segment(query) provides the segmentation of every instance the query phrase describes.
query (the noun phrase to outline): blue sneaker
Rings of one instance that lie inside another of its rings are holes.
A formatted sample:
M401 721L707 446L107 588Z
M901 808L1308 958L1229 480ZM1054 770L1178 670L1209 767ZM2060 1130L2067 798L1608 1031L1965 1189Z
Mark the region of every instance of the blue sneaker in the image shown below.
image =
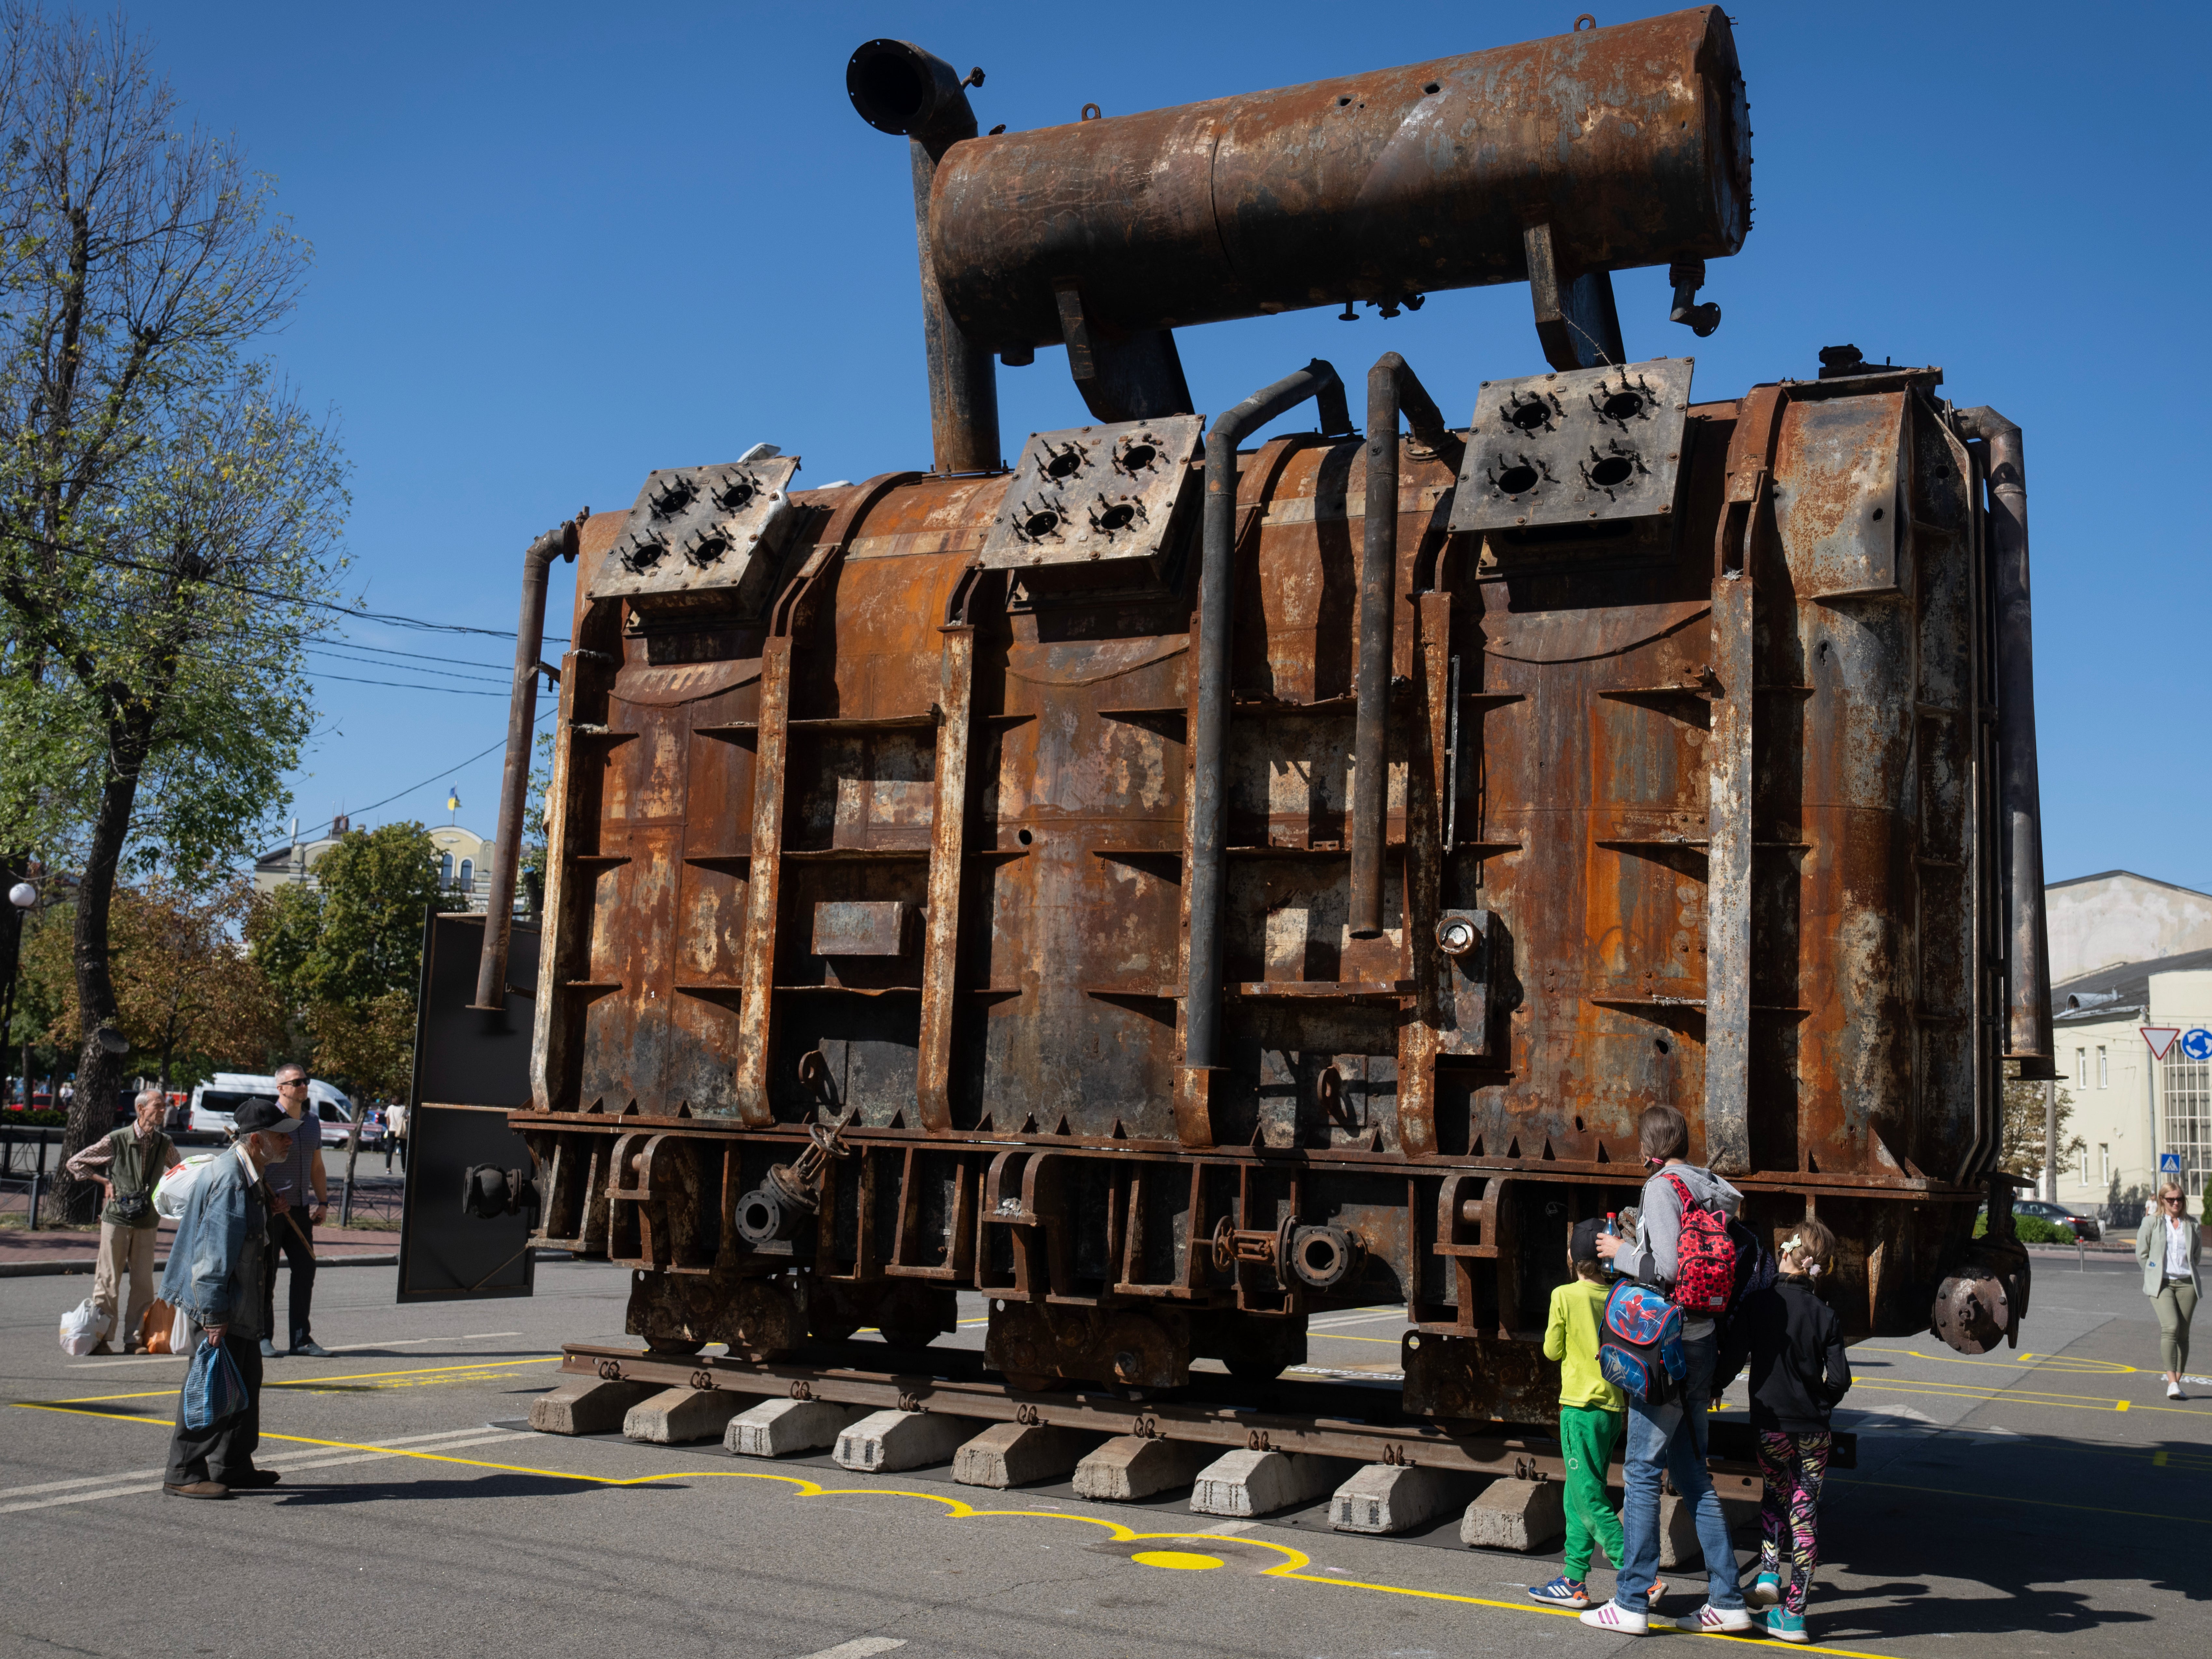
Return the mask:
M1782 1585L1777 1574L1761 1571L1746 1594L1747 1603L1754 1607L1771 1607L1778 1605L1782 1599Z
M1765 1632L1770 1638L1796 1644L1806 1644L1809 1639L1802 1614L1792 1613L1780 1607L1775 1607L1765 1613L1763 1622Z
M1560 1574L1545 1585L1528 1588L1527 1593L1534 1601L1544 1605L1565 1608L1582 1609L1590 1605L1585 1585L1583 1582L1571 1580Z

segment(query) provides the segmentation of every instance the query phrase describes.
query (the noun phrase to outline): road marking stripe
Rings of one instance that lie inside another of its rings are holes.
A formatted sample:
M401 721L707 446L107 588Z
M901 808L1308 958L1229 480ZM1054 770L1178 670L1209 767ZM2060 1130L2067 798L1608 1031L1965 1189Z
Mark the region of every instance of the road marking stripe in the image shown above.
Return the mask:
M862 1659L900 1648L907 1644L904 1639L880 1638L861 1638L804 1656L804 1659Z
M162 1486L166 1468L94 1478L89 1484L128 1480L132 1484L101 1486L98 1490L70 1492L21 1502L0 1504L0 1515L91 1502L156 1491ZM285 1472L315 1469L408 1455L402 1447L392 1446L359 1452L293 1454L262 1459L263 1466ZM414 1437L418 1442L437 1442L452 1449L508 1438L508 1431L459 1431L441 1435Z
M0 1488L0 1499L9 1499L154 1477L166 1472L162 1467L122 1471L8 1488ZM376 1444L395 1448L430 1445L483 1433L481 1429L475 1428L393 1438ZM279 1464L281 1460L271 1459L272 1467Z
M1235 1536L1218 1532L1138 1533L1117 1521L1055 1510L981 1510L951 1495L878 1488L825 1488L803 1477L762 1471L723 1469L683 1470L634 1477L606 1477L456 1456L439 1452L392 1448L390 1455L613 1488L664 1486L672 1481L719 1480L759 1480L785 1485L802 1498L873 1496L929 1501L943 1504L948 1519L1033 1518L1073 1522L1103 1528L1117 1542L1206 1539L1210 1542L1270 1551L1281 1559L1261 1576L1542 1616L1575 1618L1574 1610L1348 1579L1304 1571L1311 1559L1291 1546L1267 1540ZM1759 1637L1687 1632L1707 1639L1833 1656L1838 1659L1893 1659L1893 1656L1814 1644L1791 1644ZM307 1437L264 1434L264 1439L365 1452L380 1449ZM62 1403L15 1402L20 1408L53 1411L124 1421L147 1420L80 1410Z

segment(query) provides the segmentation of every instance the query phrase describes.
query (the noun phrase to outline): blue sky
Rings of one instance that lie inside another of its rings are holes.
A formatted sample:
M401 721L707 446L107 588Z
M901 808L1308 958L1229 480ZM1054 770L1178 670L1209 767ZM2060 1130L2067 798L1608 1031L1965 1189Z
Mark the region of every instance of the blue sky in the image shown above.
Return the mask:
M1179 8L1172 25L1020 5L309 7L199 3L132 7L195 119L237 134L318 254L303 305L270 351L309 400L337 412L354 465L353 575L371 608L512 629L520 550L533 534L581 506L626 506L651 468L728 459L761 439L805 457L801 484L927 464L928 440L905 155L852 113L842 78L850 49L879 33L910 38L988 78L974 99L982 125L1054 125L1094 100L1111 114L1443 56L1567 29L1577 4L1280 4ZM1631 355L1695 355L1701 397L1816 372L1819 347L1848 340L1875 359L1943 365L1949 397L1996 406L2027 428L2047 866L2053 879L2115 866L2212 889L2212 769L2200 744L2212 673L2203 643L2212 595L2202 488L2212 393L2203 319L2209 8L1732 3L1752 106L1757 223L1743 254L1711 267L1723 327L1703 343L1667 323L1662 271L1615 278ZM492 828L509 647L357 625L355 640L442 657L453 692L355 684L331 677L429 680L318 657L319 735L294 782L306 824L421 785L360 821L444 820L447 787L459 786L464 823ZM1200 409L1216 411L1316 354L1351 376L1387 348L1402 351L1459 421L1480 380L1541 368L1522 286L1436 295L1420 313L1343 325L1327 311L1184 331L1180 343ZM1057 351L1000 376L1007 439L1085 419ZM1670 8L1598 9L1607 24Z

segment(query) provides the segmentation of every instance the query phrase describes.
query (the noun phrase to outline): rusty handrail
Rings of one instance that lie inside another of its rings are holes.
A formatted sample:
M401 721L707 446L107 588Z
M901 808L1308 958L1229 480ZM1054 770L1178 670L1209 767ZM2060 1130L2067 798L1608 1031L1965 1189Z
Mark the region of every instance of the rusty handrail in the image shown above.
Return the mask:
M1350 839L1350 933L1354 939L1372 939L1382 935L1383 856L1386 836L1389 708L1398 545L1399 427L1401 407L1419 441L1434 449L1446 448L1450 438L1439 408L1400 355L1392 350L1377 360L1368 378L1364 522L1360 580L1353 789Z
M1193 743L1188 972L1185 1026L1185 1067L1207 1070L1218 1064L1225 820L1224 764L1227 728L1238 442L1243 435L1310 398L1317 400L1323 434L1346 434L1352 430L1344 386L1332 365L1316 358L1305 367L1251 395L1216 420L1206 441L1199 607L1198 706Z

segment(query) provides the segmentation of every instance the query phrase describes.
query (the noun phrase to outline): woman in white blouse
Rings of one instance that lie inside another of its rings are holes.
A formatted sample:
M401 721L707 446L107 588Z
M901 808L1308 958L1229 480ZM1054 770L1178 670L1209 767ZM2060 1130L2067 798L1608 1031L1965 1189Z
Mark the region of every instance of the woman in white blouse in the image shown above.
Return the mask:
M2152 1297L2160 1328L2168 1398L2185 1399L2180 1380L2187 1366L2190 1325L2199 1292L2196 1276L2201 1230L2187 1213L2185 1197L2178 1182L2165 1182L2156 1202L2147 1210L2138 1231L2135 1252L2143 1271L2143 1291Z

